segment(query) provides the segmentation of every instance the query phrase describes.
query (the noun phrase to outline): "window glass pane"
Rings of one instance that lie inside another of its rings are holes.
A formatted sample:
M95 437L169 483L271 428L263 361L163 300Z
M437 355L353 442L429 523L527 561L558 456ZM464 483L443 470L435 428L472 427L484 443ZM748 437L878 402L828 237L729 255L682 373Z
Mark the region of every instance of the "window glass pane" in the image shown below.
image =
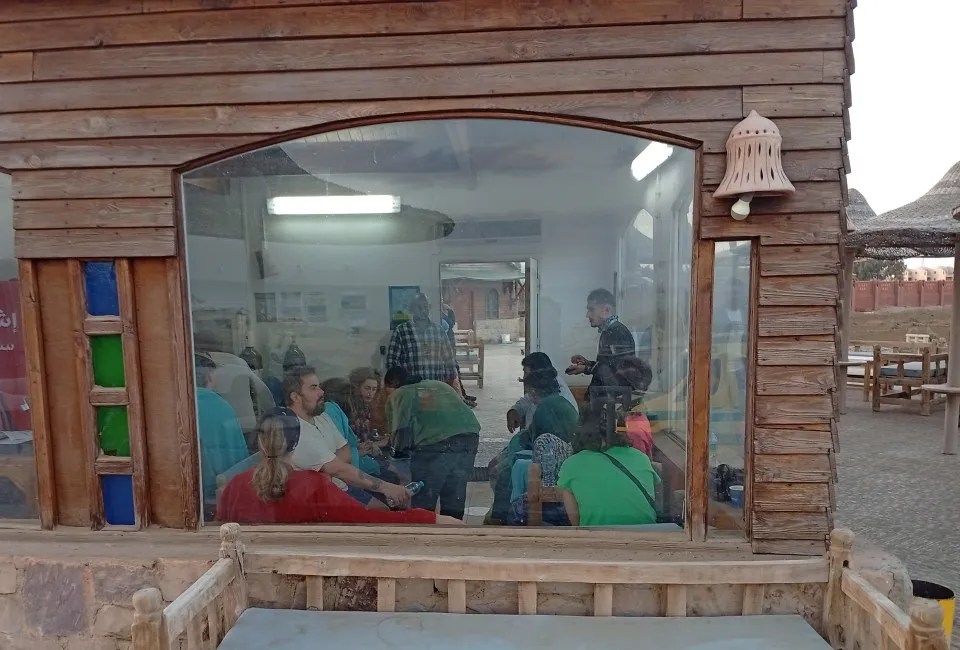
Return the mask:
M104 454L115 456L130 456L128 417L126 406L98 406L96 410L100 448Z
M715 247L710 414L710 464L712 480L710 518L711 525L720 530L741 530L744 525L744 473L748 336L751 271L751 243L747 241L718 242Z
M135 525L132 477L128 475L108 475L101 477L101 482L104 506L104 512L107 523L113 525Z
M17 262L14 257L13 242L11 184L10 175L0 174L0 518L34 518L38 516L36 476L26 373L26 364Z
M91 355L95 385L103 387L124 387L124 374L122 341L120 335L100 335L90 337Z
M218 503L226 520L284 522L335 521L433 522L433 510L473 523L657 526L671 530L671 506L682 512L685 477L691 238L695 156L692 151L623 134L536 122L495 119L456 119L382 124L317 135L264 148L195 170L183 176L183 190L205 515L214 518ZM411 512L378 514L362 505L406 498L403 485L420 482ZM298 470L289 475L324 508L294 499L275 470L279 462Z
M83 263L88 314L95 316L119 316L119 307L116 274L113 262L87 262Z

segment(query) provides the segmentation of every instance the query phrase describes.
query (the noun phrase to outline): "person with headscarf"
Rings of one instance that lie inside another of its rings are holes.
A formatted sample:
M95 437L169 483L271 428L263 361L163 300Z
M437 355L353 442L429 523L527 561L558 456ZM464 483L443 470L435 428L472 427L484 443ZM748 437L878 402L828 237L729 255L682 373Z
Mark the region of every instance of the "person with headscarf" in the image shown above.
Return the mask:
M368 509L344 492L323 472L295 469L290 459L300 442L301 427L296 416L269 415L261 421L258 434L258 445L261 458L258 465L234 477L224 489L218 504L217 520L244 524L371 523L400 524L463 524L461 520L437 514L429 510L414 508L400 511Z

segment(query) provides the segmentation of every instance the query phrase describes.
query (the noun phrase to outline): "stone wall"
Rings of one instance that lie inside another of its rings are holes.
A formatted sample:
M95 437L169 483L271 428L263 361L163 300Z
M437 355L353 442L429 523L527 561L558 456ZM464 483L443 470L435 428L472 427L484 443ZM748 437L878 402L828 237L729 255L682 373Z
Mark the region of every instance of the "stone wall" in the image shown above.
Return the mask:
M4 650L127 650L130 646L130 627L133 616L131 597L138 589L151 586L160 588L166 602L171 602L211 565L203 560L110 561L72 562L20 557L0 558L0 647Z

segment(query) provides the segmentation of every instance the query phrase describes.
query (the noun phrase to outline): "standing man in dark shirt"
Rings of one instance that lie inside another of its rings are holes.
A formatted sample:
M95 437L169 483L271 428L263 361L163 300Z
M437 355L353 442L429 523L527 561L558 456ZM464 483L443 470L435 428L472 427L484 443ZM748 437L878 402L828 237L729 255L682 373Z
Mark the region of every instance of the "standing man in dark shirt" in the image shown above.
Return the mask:
M566 369L567 374L592 374L591 388L618 384L615 376L618 360L635 355L635 341L629 329L619 321L616 311L616 300L613 294L605 289L596 289L588 293L586 315L591 326L598 329L600 333L597 357L594 362L581 355L574 355L571 359L571 365Z

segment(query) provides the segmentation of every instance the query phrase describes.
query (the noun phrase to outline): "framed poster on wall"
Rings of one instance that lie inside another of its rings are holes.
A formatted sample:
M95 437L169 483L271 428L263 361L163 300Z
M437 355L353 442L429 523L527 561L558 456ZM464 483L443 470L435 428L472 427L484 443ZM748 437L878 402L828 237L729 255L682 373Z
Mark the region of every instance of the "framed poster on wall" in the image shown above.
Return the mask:
M408 286L390 286L388 290L388 296L390 319L390 329L395 330L398 325L411 319L410 311L410 307L415 297L420 291L419 286Z

